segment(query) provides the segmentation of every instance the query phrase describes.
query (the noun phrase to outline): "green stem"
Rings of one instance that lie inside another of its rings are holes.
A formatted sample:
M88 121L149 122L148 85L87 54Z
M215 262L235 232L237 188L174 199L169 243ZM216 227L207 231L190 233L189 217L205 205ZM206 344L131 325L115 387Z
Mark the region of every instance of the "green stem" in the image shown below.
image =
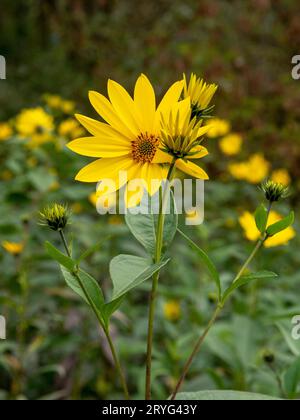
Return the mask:
M71 254L68 246L67 243L64 233L62 229L60 229L59 232L61 238L67 254L71 259Z
M145 400L151 400L151 377L152 357L153 337L154 323L155 307L156 299L159 277L159 271L153 275L152 284L152 289L150 295L148 322L147 347L146 364L146 372L145 395ZM167 184L162 195L161 189L160 192L160 204L158 220L156 240L156 244L154 262L158 264L161 258L163 243L163 234L165 217L166 205L167 205L170 193L170 187L169 183L173 176L175 169L175 164L176 160L175 158L170 166L169 171L167 177Z
M201 348L204 341L211 329L218 317L226 301L219 303L216 309L208 323L203 333L198 340L184 366L183 371L176 385L171 397L171 400L174 400L183 383L194 358ZM268 237L266 233L259 239L255 247L246 261L243 265L234 279L232 283L238 281L250 264L260 248ZM268 217L271 210L271 202L268 209Z
M127 385L124 374L122 370L121 365L114 346L112 339L110 335L109 330L104 324L102 319L97 309L89 295L86 289L84 284L76 271L72 272L72 273L76 278L82 290L98 321L105 333L114 361L116 367L119 375L120 380L126 399L129 399L129 394ZM60 230L59 232L68 256L71 257L71 256L63 230Z
M185 379L187 373L192 363L194 358L200 349L202 345L210 330L214 324L221 310L221 306L218 306L214 312L203 333L199 338L184 366L183 369L182 373L176 385L171 397L171 400L175 400L176 396L182 385Z
M108 329L104 329L111 351L114 361L116 367L118 372L123 389L125 396L125 397L128 401L130 398L126 381L120 362L113 343L110 333Z

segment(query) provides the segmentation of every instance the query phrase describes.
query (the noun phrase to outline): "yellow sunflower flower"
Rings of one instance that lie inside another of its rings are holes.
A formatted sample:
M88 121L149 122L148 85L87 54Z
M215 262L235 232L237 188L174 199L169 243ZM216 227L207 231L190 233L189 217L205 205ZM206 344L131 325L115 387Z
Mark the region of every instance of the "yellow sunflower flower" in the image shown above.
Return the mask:
M101 94L96 92L90 92L89 96L91 103L97 112L102 116L106 123L102 122L80 115L75 115L80 122L93 136L80 138L70 142L67 146L74 152L86 156L100 158L82 169L76 176L76 180L83 182L96 182L106 179L113 180L115 187L109 192L114 192L127 183L125 198L129 196L127 182L134 179L140 179L144 180L146 188L151 196L159 189L162 180L166 178L168 168L153 161L162 153L159 149L160 145L160 130L162 118L168 118L172 105L179 100L183 86L183 81L174 83L167 92L157 108L154 90L148 78L142 74L136 81L133 99L121 85L112 80L108 80L108 92L109 100ZM119 171L126 171L126 176L119 179ZM159 181L153 184L152 180Z
M53 117L44 111L44 109L40 107L36 107L38 108L25 109L17 116L16 121L16 127L17 131L20 136L30 140L29 146L35 146L46 142L51 140L51 134L54 128L54 124Z
M195 117L200 117L204 115L218 87L217 85L204 82L204 80L199 78L194 74L192 73L188 84L185 73L183 76L184 84L184 89L183 94L184 98L190 98L192 109L192 117L197 116Z
M239 217L239 222L243 229L244 229L244 233L247 239L251 241L257 241L261 235L259 231L256 226L255 219L254 215L247 211L246 211ZM268 239L265 241L264 246L267 248L283 245L287 244L290 240L294 238L296 234L294 228L290 226L290 227ZM269 216L268 225L269 226L277 222L282 219L282 216L278 213L274 211L271 211Z
M21 254L24 248L24 243L22 242L15 242L3 241L2 243L2 247L9 253L13 255L16 255Z
M0 123L0 141L5 140L7 140L13 133L13 131L11 127L8 123Z
M291 178L287 170L285 169L277 169L279 170L274 170L271 175L271 180L282 185L287 186L291 183Z
M219 143L219 146L221 150L224 154L229 156L233 156L237 154L241 151L242 142L242 138L240 134L235 133L231 133L221 139Z
M207 134L208 138L214 138L224 136L228 134L230 132L231 126L230 122L226 120L217 118L213 118L209 120L208 120L207 124L210 128Z

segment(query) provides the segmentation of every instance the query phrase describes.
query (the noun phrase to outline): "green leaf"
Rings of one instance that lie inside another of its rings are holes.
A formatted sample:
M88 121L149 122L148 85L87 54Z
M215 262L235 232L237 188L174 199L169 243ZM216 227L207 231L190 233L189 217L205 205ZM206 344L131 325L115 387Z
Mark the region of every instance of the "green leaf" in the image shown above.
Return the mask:
M295 398L297 395L298 386L300 383L300 358L298 358L288 369L284 375L284 388L288 395L291 399Z
M64 254L59 250L53 246L48 240L45 244L48 254L61 265L68 269L69 271L73 271L75 269L76 265L76 261Z
M264 205L262 203L257 209L255 213L255 219L256 225L258 229L261 233L264 233L266 229L268 216L268 213Z
M284 230L294 223L294 218L295 218L293 210L288 216L277 222L271 225L267 228L267 233L269 236L273 236L278 233Z
M108 326L109 321L114 312L118 309L123 301L124 297L124 295L122 295L122 296L105 304L103 308L103 318L105 322L106 326Z
M292 325L290 321L281 321L274 324L277 326L281 333L286 343L290 350L296 357L300 357L300 340L295 340L292 335L291 330L293 326Z
M219 298L220 300L222 294L220 277L218 272L214 264L210 258L201 248L179 229L176 230L184 237L184 239L190 244L191 248L195 250L202 261L206 266L210 274L216 285L218 290Z
M102 319L103 317L103 307L105 303L102 291L97 281L90 275L84 271L80 269L76 274L69 271L65 268L61 266L62 273L67 284L72 290L76 293L89 305L93 308ZM81 284L84 286L84 290L82 289Z
M231 401L240 400L280 400L280 399L270 396L260 394L243 392L235 391L221 391L207 390L209 391L189 392L185 392L177 394L176 400L209 400L213 401L218 400L233 400Z
M77 264L78 264L83 260L87 258L95 252L100 249L104 242L105 242L111 239L111 236L109 236L104 239L105 240L100 241L94 245L93 245L80 255L80 256L77 260Z
M150 208L147 214L136 214L130 213L126 214L125 219L127 225L131 232L135 237L144 247L148 253L152 256L155 254L156 238L158 215L151 214ZM166 248L172 243L175 235L178 223L178 217L175 206L174 196L171 191L170 214L166 214L165 217L163 239L163 247ZM153 204L155 204L155 200L159 200L157 196L151 198Z
M269 279L277 277L277 274L269 271L261 271L253 273L242 276L229 287L225 292L222 298L222 303L226 303L225 302L229 296L230 295L231 295L233 291L255 280Z
M136 256L122 254L112 259L110 266L110 272L114 287L112 301L120 297L149 278L167 264L169 260L162 260L160 263L154 264L149 259Z

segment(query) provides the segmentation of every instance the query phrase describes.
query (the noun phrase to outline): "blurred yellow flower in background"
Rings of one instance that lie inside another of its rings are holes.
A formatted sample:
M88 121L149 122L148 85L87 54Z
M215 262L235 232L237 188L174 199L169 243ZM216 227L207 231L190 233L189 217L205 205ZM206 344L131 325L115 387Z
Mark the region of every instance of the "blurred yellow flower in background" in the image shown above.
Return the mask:
M209 118L207 125L210 127L208 132L207 135L209 138L213 138L220 137L227 135L230 131L231 130L231 126L230 122L224 119L214 118L210 119Z
M236 133L231 133L221 139L219 143L219 146L221 150L225 155L232 156L238 154L241 150L242 144L242 140L243 142L241 135Z
M0 141L5 140L7 140L13 133L13 131L11 127L8 123L0 123Z
M165 318L171 321L177 321L181 316L181 308L180 303L176 300L168 300L170 301L166 301L163 305L163 311Z
M97 207L97 209L100 208L103 210L108 210L116 205L116 192L104 194L104 195L98 192L93 193L89 195L89 200L93 206Z
M54 128L54 124L53 117L44 111L44 109L40 107L36 107L38 108L25 109L17 116L16 121L16 127L17 131L20 136L30 140L29 145L34 146L44 143L52 139L51 135Z
M1 172L0 177L2 180L7 181L11 180L13 177L13 173L9 170L5 170Z
M77 202L73 204L72 205L71 207L72 213L77 214L81 213L83 211L83 207L81 203L79 202Z
M244 229L244 233L247 239L251 241L257 241L261 235L259 231L256 226L255 219L254 215L247 211L246 211L239 217L239 222L243 229ZM295 237L296 233L293 227L290 227L268 239L265 241L264 245L266 248L278 246L286 244ZM280 214L274 211L271 211L269 216L268 225L269 226L277 222L283 218Z
M75 108L75 103L72 101L63 99L61 96L57 95L49 94L44 94L43 98L46 104L51 108L55 110L59 110L66 114L70 114L74 112Z
M253 184L257 184L263 181L267 176L269 172L270 168L270 163L266 160L262 154L253 154L247 161L239 163L234 163L229 165L228 169L231 175L237 179L241 180L245 180Z
M58 127L58 132L60 136L66 137L70 139L73 139L80 136L84 135L85 131L79 124L75 119L71 118L60 123Z
M291 178L287 170L285 169L277 169L279 170L274 170L271 175L271 180L282 185L287 186L291 183Z
M4 249L9 253L13 255L16 255L21 254L24 248L24 243L22 242L15 242L3 241L1 244Z

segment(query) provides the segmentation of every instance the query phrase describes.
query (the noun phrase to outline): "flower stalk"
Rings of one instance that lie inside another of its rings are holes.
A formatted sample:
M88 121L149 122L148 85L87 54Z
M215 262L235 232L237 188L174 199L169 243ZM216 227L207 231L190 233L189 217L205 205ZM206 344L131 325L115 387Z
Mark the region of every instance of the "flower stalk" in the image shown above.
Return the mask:
M146 372L145 395L145 400L151 400L151 378L152 356L153 338L154 322L155 308L158 284L160 272L158 270L153 276L152 283L152 287L150 295L148 322L147 347L146 364ZM162 189L160 189L160 203L158 221L156 240L156 244L154 262L159 263L162 254L163 240L163 235L165 216L166 208L170 194L170 181L172 180L175 169L176 158L174 158L171 164L168 172L166 185L164 190L162 194Z

